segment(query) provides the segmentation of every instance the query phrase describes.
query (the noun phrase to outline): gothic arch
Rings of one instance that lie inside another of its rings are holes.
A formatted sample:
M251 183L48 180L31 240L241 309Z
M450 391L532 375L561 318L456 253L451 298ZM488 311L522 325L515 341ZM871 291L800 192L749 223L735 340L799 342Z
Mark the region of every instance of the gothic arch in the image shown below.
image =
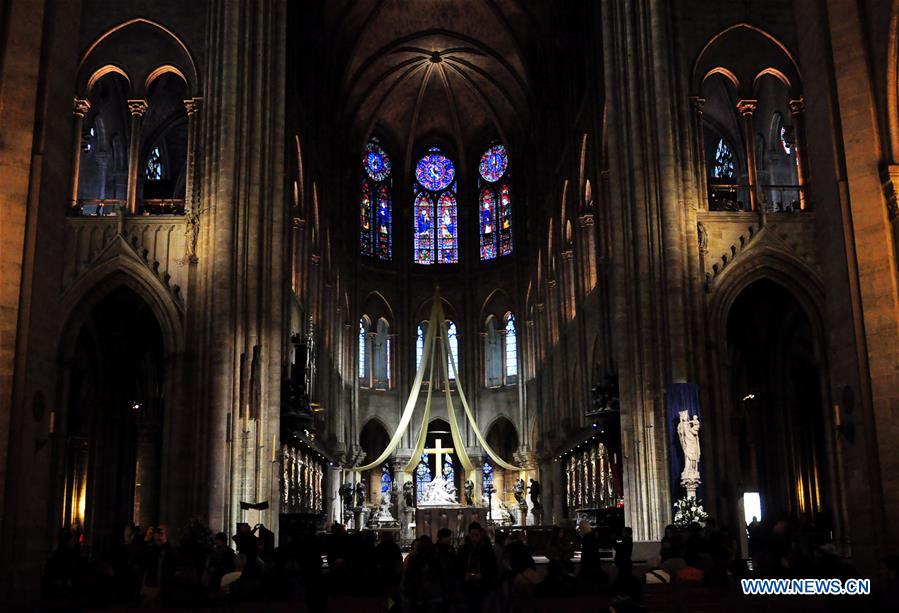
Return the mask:
M709 40L698 55L694 63L691 85L691 90L697 94L701 91L702 82L713 74L720 74L732 82L741 98L752 99L755 81L764 74L773 74L783 81L788 87L791 98L798 99L801 95L801 78L797 62L786 46L773 36L765 31L747 23L737 23L721 31ZM745 49L752 49L753 53L746 53Z
M145 99L147 88L156 77L165 72L176 72L186 81L189 97L198 97L202 95L196 63L188 47L178 35L160 23L144 18L135 18L116 25L97 38L84 52L79 63L76 91L79 97L85 97L98 72L102 67L120 64L122 70L132 76L132 97L140 99Z
M92 268L64 293L62 300L61 311L64 315L57 353L63 360L72 355L79 331L95 306L114 290L123 286L130 288L149 305L161 329L166 353L170 355L183 352L184 347L183 310L169 295L169 291L141 262L124 254L119 254Z
M484 323L490 315L496 316L497 321L501 321L506 313L510 312L514 313L515 311L511 297L507 291L502 288L494 288L481 305L479 321Z
M378 319L382 318L386 320L388 324L393 325L396 321L393 311L389 303L380 291L375 290L368 293L362 302L361 313L370 317L372 322L377 322Z

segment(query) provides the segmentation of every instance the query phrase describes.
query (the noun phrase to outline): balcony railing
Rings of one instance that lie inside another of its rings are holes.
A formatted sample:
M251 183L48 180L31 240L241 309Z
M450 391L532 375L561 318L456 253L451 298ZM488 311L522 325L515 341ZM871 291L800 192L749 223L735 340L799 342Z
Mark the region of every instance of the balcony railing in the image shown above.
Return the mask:
M764 209L767 213L786 212L801 212L804 198L804 187L799 185L762 185L760 189L760 202L759 207ZM750 185L744 184L723 184L709 182L708 187L709 211L751 211Z
M124 208L125 204L125 200L119 199L78 199L76 208L72 210L72 214L76 216L99 217L113 215L119 210Z
M770 213L775 212L799 212L803 209L801 203L803 199L803 186L795 185L763 185L761 189L765 210Z
M183 215L185 211L185 199L144 199L141 204L140 209L140 214L145 215Z
M730 184L717 184L709 182L708 187L709 210L714 211L751 211L750 185Z

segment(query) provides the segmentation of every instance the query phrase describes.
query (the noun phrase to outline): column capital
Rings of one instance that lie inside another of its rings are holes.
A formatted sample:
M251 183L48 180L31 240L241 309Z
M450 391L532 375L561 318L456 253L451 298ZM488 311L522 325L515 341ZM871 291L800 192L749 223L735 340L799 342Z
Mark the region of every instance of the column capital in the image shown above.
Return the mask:
M561 259L564 261L569 261L573 260L574 256L574 250L572 249L567 249L561 252Z
M704 113L704 105L706 101L705 97L699 96L690 96L690 100L691 104L696 112L700 114Z
M737 110L744 116L750 116L754 113L758 106L758 101L751 99L740 99L736 105Z
M310 255L310 261L312 265L318 266L321 258L319 254L314 253Z
M195 114L199 111L202 102L202 98L190 98L183 101L188 116L191 116Z
M789 102L789 106L791 113L795 115L804 112L805 108L804 102L804 98L800 97L799 99L791 100Z
M89 111L91 107L89 100L85 99L76 98L74 98L73 111L74 115L82 118L86 116Z
M578 221L579 227L583 228L590 227L594 226L595 218L593 213L587 213L579 216Z
M292 221L293 227L300 230L304 228L306 224L306 220L300 217L293 217Z
M128 101L128 107L131 115L135 117L139 117L144 115L148 108L148 104L146 100L140 99L133 99Z
M557 280L555 279L549 279L547 282L548 287L552 289L554 289L557 285Z

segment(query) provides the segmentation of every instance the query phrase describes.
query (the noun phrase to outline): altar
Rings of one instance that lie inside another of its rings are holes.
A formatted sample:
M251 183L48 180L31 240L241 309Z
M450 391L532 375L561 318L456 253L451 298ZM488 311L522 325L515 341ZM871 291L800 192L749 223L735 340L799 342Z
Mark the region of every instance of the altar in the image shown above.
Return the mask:
M442 528L449 528L453 533L454 540L459 540L467 534L468 526L473 522L479 522L483 528L487 529L487 509L482 507L474 507L457 505L443 506L429 506L417 508L415 515L415 537L426 535L436 542L437 538L437 532Z

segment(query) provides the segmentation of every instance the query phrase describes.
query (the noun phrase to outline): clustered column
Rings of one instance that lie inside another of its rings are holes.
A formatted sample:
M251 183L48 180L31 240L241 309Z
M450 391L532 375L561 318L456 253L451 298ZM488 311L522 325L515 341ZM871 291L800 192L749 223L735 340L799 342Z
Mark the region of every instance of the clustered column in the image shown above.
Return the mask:
M132 117L129 156L128 181L126 207L127 211L132 214L136 214L137 210L137 199L139 166L140 148L140 140L142 119L148 108L147 100L128 100L128 106Z

